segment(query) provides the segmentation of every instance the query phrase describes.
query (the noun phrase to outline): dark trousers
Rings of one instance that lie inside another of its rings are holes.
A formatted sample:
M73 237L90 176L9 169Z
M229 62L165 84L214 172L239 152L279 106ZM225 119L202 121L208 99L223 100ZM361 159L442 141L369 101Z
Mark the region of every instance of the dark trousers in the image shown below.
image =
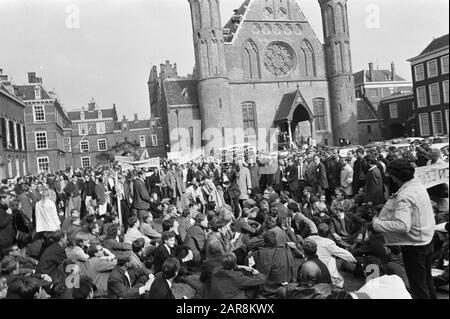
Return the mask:
M432 264L433 246L432 243L422 246L402 246L402 253L405 269L408 279L412 296L415 299L436 299L436 293L431 272Z

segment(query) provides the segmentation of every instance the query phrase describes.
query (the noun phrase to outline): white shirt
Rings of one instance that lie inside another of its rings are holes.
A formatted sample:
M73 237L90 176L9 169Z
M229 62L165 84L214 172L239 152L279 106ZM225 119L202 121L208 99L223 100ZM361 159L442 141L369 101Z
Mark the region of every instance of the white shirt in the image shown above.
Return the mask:
M346 261L351 262L356 262L356 260L352 254L346 250L342 248L338 247L334 241L330 239L318 236L312 236L307 237L317 243L317 255L322 262L326 265L330 273L332 281L336 286L342 288L344 283L344 280L340 273L338 272L336 262L336 256Z
M383 276L375 278L369 281L361 288L357 292L366 294L372 299L413 299L407 290L403 281L399 276L395 275L383 275Z
M58 216L56 207L55 203L51 200L42 199L42 200L36 203L36 210L35 214L36 220L36 232L50 231L55 231L60 229L60 221Z

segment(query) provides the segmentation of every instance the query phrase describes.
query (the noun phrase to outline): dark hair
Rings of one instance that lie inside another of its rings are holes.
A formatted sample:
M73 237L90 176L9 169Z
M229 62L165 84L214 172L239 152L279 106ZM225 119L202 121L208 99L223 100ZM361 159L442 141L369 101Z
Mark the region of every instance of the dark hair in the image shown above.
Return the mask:
M138 238L132 242L132 251L135 253L139 253L141 251L145 244L145 242L144 238Z
M117 236L117 232L119 228L119 225L114 223L115 224L111 224L107 229L106 238L109 239L115 239Z
M136 223L138 219L136 218L138 217L133 216L129 218L128 217L128 222L127 220L129 228L132 228Z
M222 262L223 267L227 270L231 270L235 269L237 261L237 259L236 255L232 252L228 252L223 255Z
M165 231L169 231L174 225L175 218L170 218L165 220L164 220L162 224L162 228L163 232Z
M303 249L306 256L307 257L311 257L316 255L317 251L317 243L310 239L305 239L303 243L302 244Z
M264 246L269 247L276 247L276 236L275 232L271 231L266 231L263 236L264 242Z
M92 292L93 288L93 284L92 279L85 275L81 275L79 279L79 287L77 288L73 288L72 291L72 295L73 299L87 299L90 293Z
M18 263L13 257L9 256L5 256L1 261L0 264L0 268L1 272L0 273L3 275L11 275L16 268L17 268L19 264Z
M63 230L56 230L58 231L51 232L49 235L49 239L54 243L58 242L63 238L64 238L66 234L65 234Z
M323 223L322 223L320 224L319 224L317 228L318 228L318 235L321 237L327 238L328 237L330 232L329 230L329 226L327 224Z
M218 217L214 217L210 222L209 225L211 230L215 232L216 232L221 228L225 226L230 222L226 220Z
M199 213L195 218L195 222L197 223L201 223L204 219L207 219L207 215L203 214L204 213Z
M88 254L90 258L95 257L95 254L99 251L98 246L102 246L101 245L95 244L91 244L87 251Z
M183 217L187 217L189 216L191 211L190 208L187 208L183 209L181 216Z
M162 237L163 242L164 242L169 239L175 237L175 234L171 231L164 231L162 234L161 239Z
M209 248L209 252L211 256L220 256L222 253L222 246L220 242L216 240L210 242L208 248Z
M403 182L411 181L414 177L415 172L415 168L411 166L411 164L405 159L397 159L395 160L394 160L390 163L389 164L387 168L387 174L388 172L391 176L395 176Z
M36 278L30 277L15 277L12 281L8 286L8 294L12 293L16 295L21 299L34 299L35 294L39 292L40 287Z
M288 204L287 207L288 209L293 211L294 212L299 212L299 205L297 203L293 202L292 202Z
M175 258L169 258L165 260L162 266L162 274L165 279L169 279L175 277L179 271L180 269L180 265L179 261Z

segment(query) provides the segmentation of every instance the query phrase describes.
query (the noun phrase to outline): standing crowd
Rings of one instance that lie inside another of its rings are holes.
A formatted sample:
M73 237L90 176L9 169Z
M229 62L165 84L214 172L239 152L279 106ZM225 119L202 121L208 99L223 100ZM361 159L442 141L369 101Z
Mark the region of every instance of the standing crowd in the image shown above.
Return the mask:
M290 154L275 161L261 157L237 158L232 162L200 160L181 165L167 161L156 169L140 169L124 172L118 166L108 165L102 167L41 174L2 182L0 189L0 298L15 299L50 298L58 299L119 298L169 299L184 298L233 299L285 298L289 299L436 298L436 289L448 286L448 183L427 189L414 178L415 167L446 163L440 150L423 143L405 152L392 147L384 151L359 148L341 157L338 150L312 148Z

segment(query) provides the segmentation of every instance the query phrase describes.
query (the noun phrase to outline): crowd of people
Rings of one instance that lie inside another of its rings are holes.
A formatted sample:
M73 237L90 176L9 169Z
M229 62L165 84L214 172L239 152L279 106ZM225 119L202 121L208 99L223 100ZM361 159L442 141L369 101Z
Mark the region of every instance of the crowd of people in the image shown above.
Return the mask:
M58 299L119 298L169 299L184 298L230 299L241 298L333 299L370 298L436 298L436 289L448 285L448 183L427 189L414 178L415 167L445 163L441 151L423 144L405 153L393 147L384 151L359 148L341 157L339 151L315 148L293 152L275 162L257 156L227 162L202 160L179 164L165 160L158 168L123 171L116 165L48 173L2 181L0 188L0 298L17 299L50 298ZM362 283L357 288L348 279ZM432 269L440 274L432 276Z

